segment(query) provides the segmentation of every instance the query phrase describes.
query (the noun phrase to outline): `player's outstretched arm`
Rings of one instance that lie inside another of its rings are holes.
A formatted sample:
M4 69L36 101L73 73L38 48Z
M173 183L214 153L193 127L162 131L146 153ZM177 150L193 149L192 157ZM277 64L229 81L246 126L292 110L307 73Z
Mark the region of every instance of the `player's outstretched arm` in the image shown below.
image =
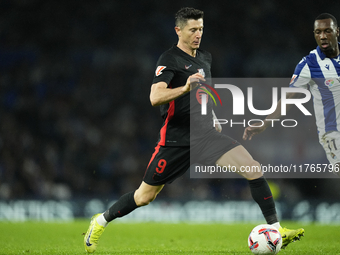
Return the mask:
M187 93L194 88L199 84L199 80L205 81L204 77L200 73L196 73L190 76L189 76L185 85L180 87L174 88L168 88L168 84L164 82L160 82L156 83L151 86L150 99L152 106L157 106L168 103L174 100L180 96L186 93Z
M270 120L276 119L280 119L282 117L281 112L281 99L280 99L277 105L277 107L275 111L271 114L267 116L265 120L262 122L258 122L254 124L250 127L245 128L243 136L243 140L247 140L247 139L251 140L254 135L259 134L265 130L272 122ZM287 95L287 99L292 98L298 98L302 95L299 93L288 93ZM288 112L292 105L287 105L287 107L286 111Z

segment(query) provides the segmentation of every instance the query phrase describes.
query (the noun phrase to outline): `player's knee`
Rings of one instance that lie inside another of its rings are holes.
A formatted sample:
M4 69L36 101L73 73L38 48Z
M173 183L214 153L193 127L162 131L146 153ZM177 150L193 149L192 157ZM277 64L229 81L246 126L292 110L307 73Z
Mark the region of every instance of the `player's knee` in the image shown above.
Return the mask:
M243 166L243 169L241 169L241 175L245 178L249 180L254 179L261 178L259 177L263 176L263 175L260 164L255 160L252 159Z
M149 193L147 194L143 194L139 196L136 197L135 200L137 206L143 206L147 205L152 202L156 198L156 194Z

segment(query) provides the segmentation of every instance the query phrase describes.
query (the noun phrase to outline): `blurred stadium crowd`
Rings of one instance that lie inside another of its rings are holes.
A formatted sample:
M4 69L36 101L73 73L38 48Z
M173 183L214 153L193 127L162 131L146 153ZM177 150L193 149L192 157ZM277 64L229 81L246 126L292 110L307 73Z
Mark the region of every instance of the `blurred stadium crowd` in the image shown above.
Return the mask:
M158 132L162 122L157 108L153 108L149 101L149 93L157 59L161 53L177 42L174 26L174 13L182 6L192 6L205 11L205 30L201 47L211 52L213 56L212 74L216 77L291 77L296 64L316 46L312 33L314 18L321 12L339 10L340 1L333 2L332 9L320 9L318 3L302 1L234 1L230 4L215 4L200 0L194 1L114 1L110 0L88 1L13 0L0 2L0 199L51 198L62 199L99 196L110 200L138 187L158 137ZM314 119L301 120L301 131L278 135L278 131L269 131L250 142L244 142L245 146L257 160L273 164L278 162L272 155L277 145L292 154L282 155L289 163L293 154L303 162L317 158L325 159L317 138ZM175 199L250 199L247 183L243 180L192 180L186 175L164 189L159 197ZM317 198L327 194L335 198L334 190L328 189L333 180L309 180L290 179L286 180L273 180L274 184L296 199L306 196ZM244 128L224 131L240 141ZM319 148L320 155L313 155L311 147ZM289 138L296 143L283 144ZM340 12L332 13L340 20Z

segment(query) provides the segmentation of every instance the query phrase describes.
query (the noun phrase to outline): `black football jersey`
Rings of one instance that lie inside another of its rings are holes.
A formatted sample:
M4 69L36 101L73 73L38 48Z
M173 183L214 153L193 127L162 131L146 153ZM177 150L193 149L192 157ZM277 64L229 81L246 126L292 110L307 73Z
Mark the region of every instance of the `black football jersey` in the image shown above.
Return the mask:
M160 133L158 145L165 146L189 146L190 144L190 118L192 114L196 115L195 124L191 123L201 129L209 129L213 128L212 120L211 103L212 100L208 101L208 108L207 115L202 116L200 104L197 103L198 93L197 88L191 91L166 104L160 105L160 110L163 120L163 124ZM168 88L174 88L184 86L189 76L200 71L208 82L211 78L211 64L212 58L209 52L199 49L196 52L196 57L191 56L180 49L175 45L161 55L157 63L157 66L153 80L153 84L163 81L168 84ZM192 100L197 100L193 103L189 103L194 101Z

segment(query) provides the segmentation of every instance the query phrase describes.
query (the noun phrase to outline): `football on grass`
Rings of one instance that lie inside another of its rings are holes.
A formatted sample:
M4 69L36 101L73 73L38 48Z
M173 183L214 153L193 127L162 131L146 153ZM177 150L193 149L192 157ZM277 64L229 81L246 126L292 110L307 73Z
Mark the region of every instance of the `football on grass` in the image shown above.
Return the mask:
M257 226L250 232L248 239L248 245L253 254L272 255L276 254L280 251L282 244L282 238L280 233L277 228L271 225L266 224L262 224Z

